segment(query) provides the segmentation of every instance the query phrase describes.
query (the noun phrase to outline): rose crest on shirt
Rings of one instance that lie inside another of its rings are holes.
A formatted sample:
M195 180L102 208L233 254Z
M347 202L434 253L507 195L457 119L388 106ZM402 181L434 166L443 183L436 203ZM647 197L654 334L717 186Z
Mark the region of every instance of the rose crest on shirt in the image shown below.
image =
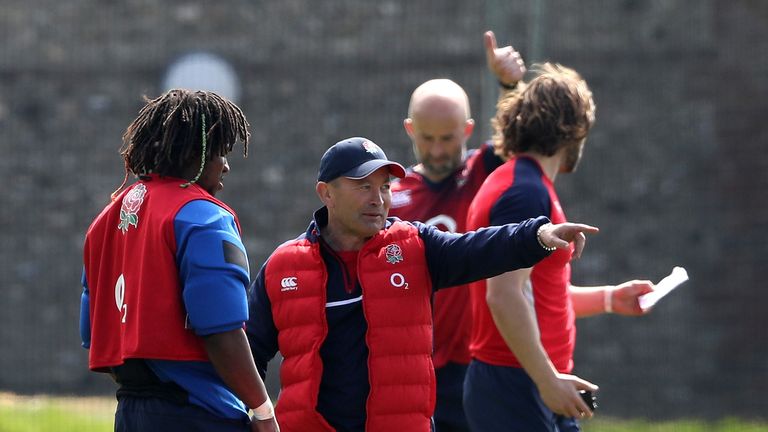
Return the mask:
M128 230L131 224L137 228L138 220L138 212L142 204L147 191L145 185L141 183L139 183L124 196L120 212L120 222L117 227L124 235Z
M403 261L403 257L401 248L395 244L391 244L386 247L385 252L386 260L391 264L396 264Z

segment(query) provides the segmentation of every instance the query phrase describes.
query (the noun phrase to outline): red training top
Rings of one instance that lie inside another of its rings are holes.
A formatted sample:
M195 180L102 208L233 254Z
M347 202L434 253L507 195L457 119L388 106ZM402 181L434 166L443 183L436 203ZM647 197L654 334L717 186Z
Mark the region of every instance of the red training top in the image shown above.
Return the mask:
M517 157L508 161L489 176L470 206L466 229L473 230L483 227L521 221L529 217L545 215L555 224L567 221L551 181L543 172L539 164L533 158ZM576 334L575 315L569 293L571 251L557 250L534 266L526 289L532 301L543 345L549 357L559 372L570 373L573 367L573 355ZM498 331L486 302L486 281L482 280L471 284L470 291L474 324L470 346L471 356L492 365L522 367Z

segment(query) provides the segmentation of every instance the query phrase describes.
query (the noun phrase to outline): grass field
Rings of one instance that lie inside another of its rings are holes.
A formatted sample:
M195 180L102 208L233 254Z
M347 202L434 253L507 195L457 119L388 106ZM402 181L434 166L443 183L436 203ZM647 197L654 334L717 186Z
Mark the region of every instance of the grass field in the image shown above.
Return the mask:
M113 398L22 396L0 393L0 432L108 432L113 430L113 419L116 402ZM757 423L731 419L726 419L715 422L707 422L692 420L687 420L664 422L654 422L642 420L623 420L604 417L582 422L583 432L761 432L768 432L768 423Z
M0 432L107 432L113 430L113 422L116 403L115 398L59 397L37 396L22 396L0 393Z
M600 419L594 419L594 420L582 422L582 430L585 432L702 432L706 431L715 432L764 432L768 431L768 423L755 423L743 421L735 419L727 419L715 422L707 422L692 420L686 420L663 422L656 422L636 420Z

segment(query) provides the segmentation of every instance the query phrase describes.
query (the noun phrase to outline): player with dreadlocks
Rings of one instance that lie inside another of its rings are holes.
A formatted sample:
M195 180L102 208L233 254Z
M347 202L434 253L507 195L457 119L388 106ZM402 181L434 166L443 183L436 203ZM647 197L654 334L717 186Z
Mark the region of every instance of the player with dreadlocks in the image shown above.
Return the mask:
M236 213L215 197L229 169L226 157L240 140L246 156L250 126L239 107L212 92L175 89L147 102L123 135L122 155L125 163L125 176L120 187L112 195L112 200L90 226L85 238L80 327L83 346L89 349L89 369L110 373L118 384L115 431L278 431L269 397L252 359L243 326L248 317L246 290L250 280L248 262ZM130 173L138 179L125 189ZM252 420L248 415L249 407L255 412Z
M128 178L129 172L139 176L151 173L167 176L186 178L192 169L196 169L196 173L190 183L196 182L202 174L206 160L219 156L225 156L233 150L234 145L239 138L243 143L243 155L247 157L249 134L247 130L249 125L242 112L237 106L214 93L199 92L191 93L185 90L172 90L157 98L148 102L128 128L123 136L124 145L121 153L124 157L126 173L124 181L118 191L124 186ZM200 161L198 169L193 163L196 158ZM206 152L206 158L200 158L201 152ZM206 129L206 118L210 126ZM201 145L190 145L201 141Z

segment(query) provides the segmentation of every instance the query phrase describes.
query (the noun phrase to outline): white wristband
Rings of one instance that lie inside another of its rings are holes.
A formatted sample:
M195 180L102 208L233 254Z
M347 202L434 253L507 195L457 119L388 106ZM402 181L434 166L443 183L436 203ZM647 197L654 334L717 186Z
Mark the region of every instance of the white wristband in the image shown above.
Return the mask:
M252 420L266 420L274 418L274 411L273 406L271 401L268 397L259 407L253 409L253 413Z
M558 249L554 246L546 246L542 240L541 238L541 234L543 230L552 225L551 223L545 223L539 227L536 233L537 240L539 244L542 248L548 252L552 252Z
M612 296L614 289L612 288L605 288L604 291L604 312L607 313L611 313L613 312L612 301Z

